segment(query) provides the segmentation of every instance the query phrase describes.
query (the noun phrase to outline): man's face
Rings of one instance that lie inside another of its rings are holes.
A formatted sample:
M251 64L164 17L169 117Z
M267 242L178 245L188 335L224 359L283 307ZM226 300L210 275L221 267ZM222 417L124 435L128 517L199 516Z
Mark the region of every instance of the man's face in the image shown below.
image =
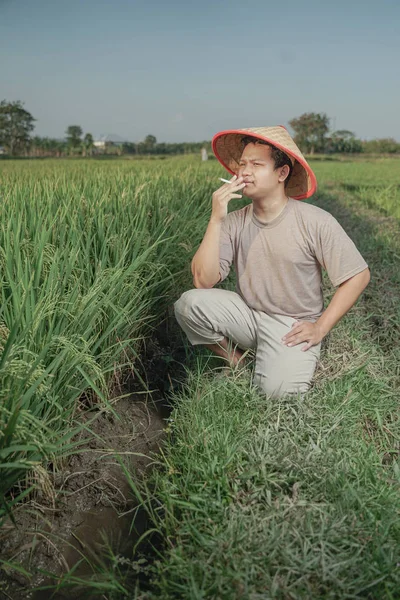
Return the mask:
M239 164L238 177L243 176L246 185L243 189L243 194L252 199L254 198L258 199L272 195L277 192L282 181L282 170L286 167L282 167L275 170L275 165L271 155L271 147L261 144L249 143L244 149Z

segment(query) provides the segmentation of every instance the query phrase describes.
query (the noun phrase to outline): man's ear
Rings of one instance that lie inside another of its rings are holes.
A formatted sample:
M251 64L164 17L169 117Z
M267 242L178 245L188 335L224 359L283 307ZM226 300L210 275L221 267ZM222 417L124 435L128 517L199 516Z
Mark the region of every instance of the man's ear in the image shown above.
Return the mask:
M284 182L288 176L290 171L290 169L288 165L284 165L284 166L280 168L279 177L278 179L280 182Z

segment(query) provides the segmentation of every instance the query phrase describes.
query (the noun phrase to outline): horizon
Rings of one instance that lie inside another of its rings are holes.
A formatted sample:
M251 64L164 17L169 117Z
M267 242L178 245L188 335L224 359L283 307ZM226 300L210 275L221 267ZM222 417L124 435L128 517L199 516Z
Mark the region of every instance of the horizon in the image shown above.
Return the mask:
M188 144L211 143L212 139L211 137L209 140L191 140L187 141L179 140L174 142L167 140L157 140L156 144ZM144 139L140 140L134 140L122 139L120 140L110 140L109 139L110 143L131 144L136 144L140 143L144 141ZM36 136L55 140L59 142L67 142L67 136L63 137L53 138L50 136L41 136L33 131L31 137L36 137ZM101 134L98 136L93 135L93 141L95 142L104 141L100 138L109 137L114 137L115 134ZM369 139L355 138L362 142L372 141L376 139L387 139L380 136L380 138L373 138ZM93 133L88 131L83 131L83 136L88 133ZM328 138L333 132L333 130L327 134ZM399 141L394 138L396 143L400 143ZM116 133L115 137L120 137ZM77 125L76 123L71 125ZM287 128L290 130L290 126ZM150 133L145 135L151 135Z

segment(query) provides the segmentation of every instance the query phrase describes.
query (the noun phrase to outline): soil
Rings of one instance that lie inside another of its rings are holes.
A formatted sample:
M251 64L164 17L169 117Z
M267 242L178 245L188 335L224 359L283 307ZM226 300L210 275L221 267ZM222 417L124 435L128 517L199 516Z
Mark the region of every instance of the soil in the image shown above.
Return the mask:
M135 518L135 532L131 530L134 509L137 504L121 465L115 458L118 453L136 482L147 473L164 437L164 430L171 408L167 395L183 378L184 349L174 326L173 333L169 330L171 320L167 319L146 343L141 359L141 377L148 382L149 393L143 393L143 385L137 380L130 379L124 386L127 397L115 401L113 405L117 418L110 411L82 410L80 418L82 423L94 418L89 430L79 434L84 442L81 450L50 469L43 470L38 488L15 512L16 527L9 520L0 530L0 555L3 560L19 563L31 576L4 567L0 572L0 598L16 600L37 600L78 597L72 592L34 591L37 587L56 581L46 576L43 572L59 576L68 571L81 560L74 574L83 577L91 574L90 562L81 559L86 555L91 562L104 560L105 539L115 554L132 558L132 549L135 541L148 526L144 519Z

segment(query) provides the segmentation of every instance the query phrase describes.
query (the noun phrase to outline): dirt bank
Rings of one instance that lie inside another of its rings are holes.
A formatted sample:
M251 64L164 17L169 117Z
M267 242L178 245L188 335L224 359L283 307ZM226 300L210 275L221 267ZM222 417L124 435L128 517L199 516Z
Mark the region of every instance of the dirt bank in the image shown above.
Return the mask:
M86 555L92 563L103 556L104 534L115 554L131 556L134 543L145 523L135 523L140 531L130 533L132 510L136 504L125 476L116 457L117 453L131 473L144 478L152 460L151 455L159 449L170 408L166 395L170 389L179 384L178 380L182 375L182 367L178 359L184 360L183 349L168 329L166 321L146 343L142 357L141 377L146 381L151 393L143 393L143 385L131 379L125 384L125 391L130 394L112 404L118 418L109 412L81 412L80 421L87 422L95 416L89 430L79 434L84 443L80 451L49 470L38 471L42 477L37 490L27 502L21 504L15 511L16 527L9 521L0 530L0 555L3 560L19 563L31 576L4 567L0 572L0 597L15 600L43 600L51 597L51 592L33 592L34 588L49 582L43 571L62 575ZM91 575L91 565L84 559L75 572L78 577ZM52 598L78 597L71 590L64 595L58 594Z
M5 597L15 600L37 597L32 595L32 588L42 584L46 577L39 570L60 574L67 571L85 554L93 561L101 545L104 533L111 543L115 553L125 554L133 545L129 530L132 519L132 513L120 517L135 505L128 484L115 455L119 454L131 471L143 474L150 462L150 454L157 451L162 438L165 422L155 408L133 394L117 402L114 407L120 419L106 413L100 414L91 426L92 433L85 432L86 443L83 450L70 458L55 473L43 475L43 487L15 512L17 528L9 522L0 531L0 553L3 559L17 562L32 575L32 579L16 571L3 572L1 590ZM83 562L76 574L84 575L88 573L88 564Z

